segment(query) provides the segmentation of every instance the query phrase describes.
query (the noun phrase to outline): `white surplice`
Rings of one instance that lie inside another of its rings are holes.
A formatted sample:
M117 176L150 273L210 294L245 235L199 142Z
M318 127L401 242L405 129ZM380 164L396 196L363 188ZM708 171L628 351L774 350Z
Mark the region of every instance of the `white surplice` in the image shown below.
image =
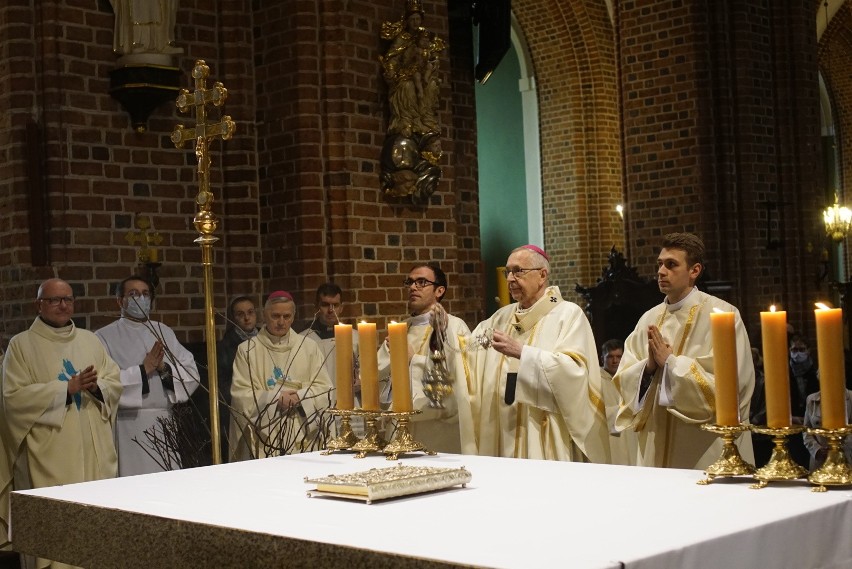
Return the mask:
M158 418L168 419L170 409L175 403L186 402L199 385L198 370L193 356L177 339L171 328L157 321L139 322L123 317L97 331L96 334L121 369L121 379L124 390L119 405L118 417L116 423L116 442L119 458L119 475L123 476L161 472L162 468L134 439L147 446L149 441L144 432L158 424ZM143 395L143 360L158 338L166 348L163 362L171 366L174 391L165 388L158 372L154 371L147 378L149 392Z

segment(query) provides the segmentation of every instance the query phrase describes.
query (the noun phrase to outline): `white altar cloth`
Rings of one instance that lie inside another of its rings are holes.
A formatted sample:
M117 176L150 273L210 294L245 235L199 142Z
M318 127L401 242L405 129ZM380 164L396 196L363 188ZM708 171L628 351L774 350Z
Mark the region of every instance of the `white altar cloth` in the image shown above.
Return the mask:
M323 497L307 497L304 479L394 465L380 456L356 459L350 454L321 455L314 453L34 490L13 493L12 520L14 532L18 507L23 520L31 506L47 499L52 506L96 508L144 516L143 528L167 518L191 525L200 537L208 525L234 529L234 536L256 534L283 544L290 538L323 543L340 555L349 547L446 564L501 568L570 567L574 569L756 568L852 568L852 495L848 489L834 488L825 493L813 493L805 482L772 485L760 490L750 489L747 478L718 479L706 487L695 483L704 476L700 471L614 466L453 455L417 456L403 459L405 464L468 468L473 477L468 487L368 504ZM207 540L171 543L161 534L145 553L133 552L124 567L164 566L158 553L181 547L188 559L184 567L200 566ZM43 536L33 524L26 524L28 535L13 535L14 543L28 553L39 554L39 544L48 542L52 533L67 531L67 522L43 520ZM114 547L107 536L89 543L91 559L98 560L98 547ZM251 548L246 548L243 567L254 567ZM288 566L286 545L282 545L281 566Z

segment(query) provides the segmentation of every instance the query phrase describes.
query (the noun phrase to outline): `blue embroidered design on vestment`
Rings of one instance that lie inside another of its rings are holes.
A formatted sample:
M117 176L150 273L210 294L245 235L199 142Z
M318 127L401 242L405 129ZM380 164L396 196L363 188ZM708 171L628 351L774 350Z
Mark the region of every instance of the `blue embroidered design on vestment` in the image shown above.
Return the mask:
M273 368L272 376L265 381L270 388L276 385L276 383L282 384L289 379L277 365Z
M57 379L61 381L69 382L72 376L79 373L74 367L72 363L68 359L63 359L63 366L64 370L58 374ZM82 394L79 392L72 395L78 410L80 409L82 401Z

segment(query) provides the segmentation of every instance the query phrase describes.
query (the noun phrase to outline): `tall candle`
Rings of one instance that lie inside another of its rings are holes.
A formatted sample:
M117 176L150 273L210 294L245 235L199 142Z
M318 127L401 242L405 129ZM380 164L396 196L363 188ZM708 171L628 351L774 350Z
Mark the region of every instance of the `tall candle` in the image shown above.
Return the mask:
M830 308L820 303L816 303L819 309L815 310L816 322L816 332L821 400L822 420L822 426L827 429L840 428L846 426L845 392L845 377L843 343L842 310Z
M507 306L511 301L507 278L504 272L505 267L497 267L496 270L498 296L500 307Z
M791 412L786 311L775 311L775 306L771 306L769 312L761 312L762 343L764 364L767 426L771 428L791 427Z
M362 409L370 411L379 411L377 347L376 324L361 321L358 325L360 364L361 389Z
M345 324L338 324L334 326L336 363L337 409L344 410L352 410L354 406L353 383L353 359L352 326Z
M409 373L407 333L407 324L392 322L388 326L388 331L391 366L392 403L393 411L404 412L412 410L412 403Z
M737 359L735 335L735 316L733 312L725 312L717 311L710 314L712 341L714 357L714 368L716 399L716 424L722 426L739 426L739 420L737 376Z

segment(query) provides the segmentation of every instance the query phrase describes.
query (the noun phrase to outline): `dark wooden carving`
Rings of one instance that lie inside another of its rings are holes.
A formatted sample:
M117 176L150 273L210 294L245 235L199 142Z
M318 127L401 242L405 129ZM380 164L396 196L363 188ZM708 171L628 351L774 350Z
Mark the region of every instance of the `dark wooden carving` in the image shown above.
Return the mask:
M613 247L610 252L608 260L609 264L603 269L601 277L594 286L586 287L577 284L574 290L586 300L585 311L590 321L598 348L606 341L615 338L623 340L631 333L642 314L662 301L664 297L660 291L654 278L641 278L635 268L629 266L624 256Z

